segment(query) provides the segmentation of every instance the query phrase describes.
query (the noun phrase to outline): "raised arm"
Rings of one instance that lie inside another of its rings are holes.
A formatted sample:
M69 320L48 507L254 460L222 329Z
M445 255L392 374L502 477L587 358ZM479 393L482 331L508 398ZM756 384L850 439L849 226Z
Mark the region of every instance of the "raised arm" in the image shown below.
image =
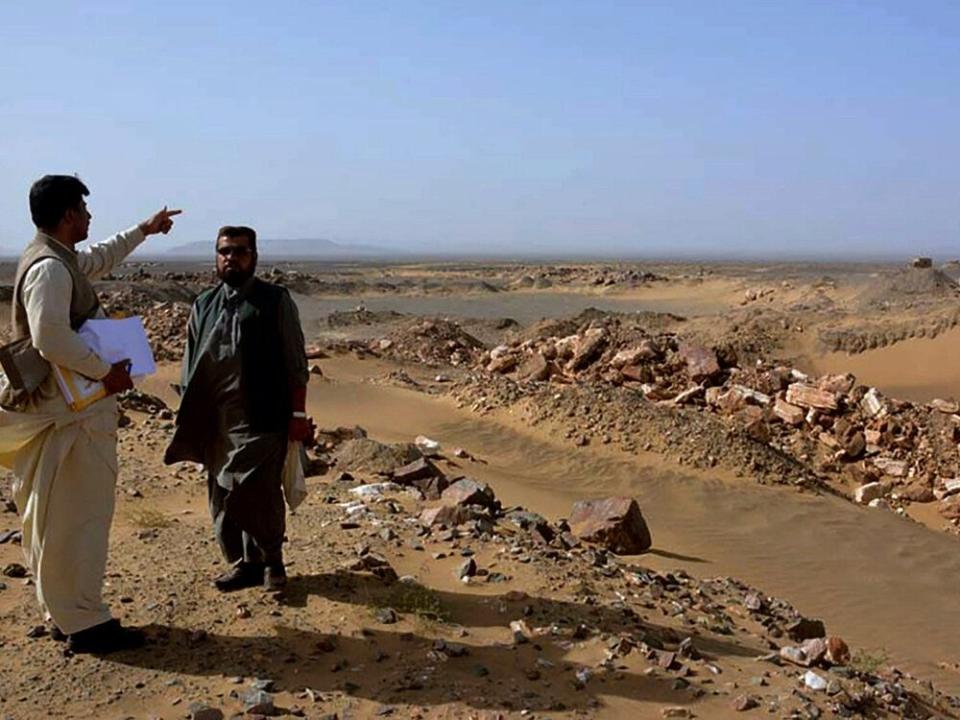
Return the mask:
M173 217L181 213L181 210L169 210L165 207L138 225L115 235L107 240L78 251L77 258L80 270L93 281L107 274L130 254L149 235L159 233L167 234L173 225Z

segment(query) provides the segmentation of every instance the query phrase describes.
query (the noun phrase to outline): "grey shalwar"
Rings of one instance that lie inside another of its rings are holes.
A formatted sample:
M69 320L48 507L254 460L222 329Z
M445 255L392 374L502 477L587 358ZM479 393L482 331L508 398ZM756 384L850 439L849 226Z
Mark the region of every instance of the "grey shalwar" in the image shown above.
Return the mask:
M256 430L252 427L249 403L243 388L242 325L238 309L256 279L252 279L238 289L223 284L216 292L222 293L222 308L206 338L197 337L196 307L191 320L191 336L197 356L185 361L194 368L189 382L192 389L202 388L208 415L208 440L203 444L202 459L208 473L208 499L216 537L225 559L233 564L241 560L250 563L282 564L282 546L285 530L285 512L281 481L288 441L286 428L270 431ZM279 305L280 346L270 350L282 354L287 375L293 385L306 386L308 375L302 335L296 306L285 291Z

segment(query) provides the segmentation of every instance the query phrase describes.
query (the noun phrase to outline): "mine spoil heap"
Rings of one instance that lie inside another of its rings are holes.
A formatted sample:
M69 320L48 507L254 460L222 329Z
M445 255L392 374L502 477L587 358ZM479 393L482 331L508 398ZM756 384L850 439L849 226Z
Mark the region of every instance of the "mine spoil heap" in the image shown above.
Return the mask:
M853 375L809 376L790 366L760 361L742 367L736 353L728 346L705 347L687 342L678 333L653 331L620 315L589 320L571 334L519 338L483 352L479 343L449 321L429 321L396 330L391 337L367 344L367 351L397 358L461 366L472 358L473 364L450 388L462 405L481 413L513 405L525 406L532 422L552 421L566 424L566 435L579 445L616 442L628 450L654 450L676 456L679 462L699 467L722 466L764 482L793 484L832 490L862 502L903 512L908 504L937 502L940 513L954 530L960 520L960 456L960 404L939 399L925 405L888 398L874 388L859 385Z

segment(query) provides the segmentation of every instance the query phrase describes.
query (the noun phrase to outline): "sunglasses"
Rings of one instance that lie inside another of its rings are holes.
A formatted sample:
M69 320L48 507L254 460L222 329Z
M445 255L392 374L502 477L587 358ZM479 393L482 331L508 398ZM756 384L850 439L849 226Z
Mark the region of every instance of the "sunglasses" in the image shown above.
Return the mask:
M217 248L216 253L223 257L228 257L233 256L240 257L244 257L252 253L251 248L244 246L224 246L226 247Z

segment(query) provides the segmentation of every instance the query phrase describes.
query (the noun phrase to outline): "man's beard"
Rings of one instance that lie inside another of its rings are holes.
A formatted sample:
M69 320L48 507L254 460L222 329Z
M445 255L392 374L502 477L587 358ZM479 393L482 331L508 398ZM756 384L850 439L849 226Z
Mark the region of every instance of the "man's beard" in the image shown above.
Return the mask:
M247 271L239 270L218 270L217 272L219 279L229 286L235 288L240 287L255 274L256 266L254 263Z

